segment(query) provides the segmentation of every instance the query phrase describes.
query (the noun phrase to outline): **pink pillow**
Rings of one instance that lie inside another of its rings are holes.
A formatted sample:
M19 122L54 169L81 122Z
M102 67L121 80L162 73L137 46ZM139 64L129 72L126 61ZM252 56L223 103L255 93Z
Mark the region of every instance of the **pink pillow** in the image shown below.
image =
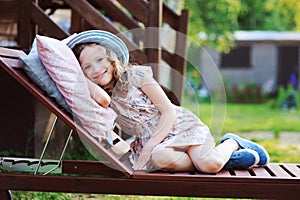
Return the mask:
M73 113L74 119L78 120L85 129L93 136L101 140L106 138L113 128L114 121L116 117L116 113L110 108L103 108L91 98L86 79L81 69L80 65L72 51L64 42L56 39L44 36L36 36L38 53L41 60L45 66L47 71L56 84L59 90L62 94Z

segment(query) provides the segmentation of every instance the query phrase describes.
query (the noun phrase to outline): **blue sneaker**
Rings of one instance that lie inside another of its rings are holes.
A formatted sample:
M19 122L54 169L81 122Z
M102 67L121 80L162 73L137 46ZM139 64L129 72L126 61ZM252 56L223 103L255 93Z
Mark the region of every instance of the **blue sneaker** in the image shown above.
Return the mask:
M257 152L253 150L249 149L240 149L240 150L233 152L228 162L224 165L223 169L248 169L256 165L259 161L259 156Z
M241 150L242 149L251 149L257 152L259 156L259 161L257 164L257 165L264 166L267 164L268 164L270 158L268 152L260 145L249 140L245 139L242 138L236 135L231 133L228 133L224 135L220 142L222 143L223 142L228 139L234 139L239 145Z

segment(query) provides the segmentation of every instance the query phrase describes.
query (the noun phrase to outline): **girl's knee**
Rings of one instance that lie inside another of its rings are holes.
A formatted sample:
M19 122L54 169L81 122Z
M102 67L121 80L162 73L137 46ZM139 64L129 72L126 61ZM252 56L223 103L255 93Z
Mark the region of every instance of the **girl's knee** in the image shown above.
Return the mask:
M221 154L215 150L214 144L211 142L202 145L190 147L188 151L188 153L196 169L197 169L202 172L207 173L216 173L218 172L222 169L226 162L222 155L223 154Z
M193 166L192 162L187 154L183 152L177 152L171 149L161 148L163 149L159 149L152 152L151 159L152 164L158 169L165 170L175 171L180 170L190 170L194 167Z
M171 167L171 166L175 159L174 159L172 154L167 150L161 149L160 149L152 152L151 156L151 160L153 164L154 164L156 168L162 169L167 167Z
M195 161L196 160L193 160L195 167L200 171L206 173L216 173L220 171L224 165L225 164L223 160L220 158L216 157L212 158L206 157L206 158L199 160L199 159Z

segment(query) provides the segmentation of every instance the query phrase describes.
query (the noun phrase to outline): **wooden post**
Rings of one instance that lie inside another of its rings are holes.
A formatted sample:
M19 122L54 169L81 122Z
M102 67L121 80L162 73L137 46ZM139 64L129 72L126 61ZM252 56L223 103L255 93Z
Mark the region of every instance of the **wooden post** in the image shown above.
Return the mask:
M187 38L188 20L189 14L187 10L182 10L182 13L179 19L177 32L176 35L175 60L174 58L173 65L173 69L171 72L172 82L171 89L175 94L179 102L181 103L182 101L184 89L184 80L186 69L186 62L187 42Z
M0 190L0 199L3 200L11 200L12 199L11 194L9 190Z
M145 51L147 55L147 61L151 66L153 70L153 74L155 79L159 82L159 66L161 58L160 34L160 30L162 22L162 9L163 1L161 0L150 0L149 3L149 9L148 22L146 32L146 45L145 45L147 49Z
M76 33L82 31L82 18L80 16L75 10L71 9L71 23L70 32L71 34Z
M31 45L31 22L30 17L32 0L20 0L20 3L18 9L19 16L17 30L17 41L21 48L26 49L30 49Z

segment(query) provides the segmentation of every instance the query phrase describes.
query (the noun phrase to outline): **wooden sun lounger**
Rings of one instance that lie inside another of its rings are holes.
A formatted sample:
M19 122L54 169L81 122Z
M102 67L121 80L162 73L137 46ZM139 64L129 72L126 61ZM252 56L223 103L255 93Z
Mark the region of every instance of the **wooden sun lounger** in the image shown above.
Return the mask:
M300 164L284 163L271 163L264 167L255 168L247 170L223 170L216 174L205 174L197 172L185 172L171 173L155 171L150 173L133 171L127 159L123 157L116 156L105 144L101 144L97 142L84 130L77 127L69 114L59 108L55 101L50 98L27 77L19 66L18 56L26 55L22 51L3 48L0 48L0 64L2 68L32 94L36 98L41 102L52 112L62 120L72 129L76 130L80 136L84 138L90 145L104 157L110 165L96 161L70 160L62 160L61 169L61 173L65 176L57 175L45 175L26 173L14 173L0 172L0 198L8 197L7 190L20 190L54 192L90 193L115 194L146 195L175 196L198 197L248 198L271 199L295 199L300 193ZM11 166L16 163L12 161Z

